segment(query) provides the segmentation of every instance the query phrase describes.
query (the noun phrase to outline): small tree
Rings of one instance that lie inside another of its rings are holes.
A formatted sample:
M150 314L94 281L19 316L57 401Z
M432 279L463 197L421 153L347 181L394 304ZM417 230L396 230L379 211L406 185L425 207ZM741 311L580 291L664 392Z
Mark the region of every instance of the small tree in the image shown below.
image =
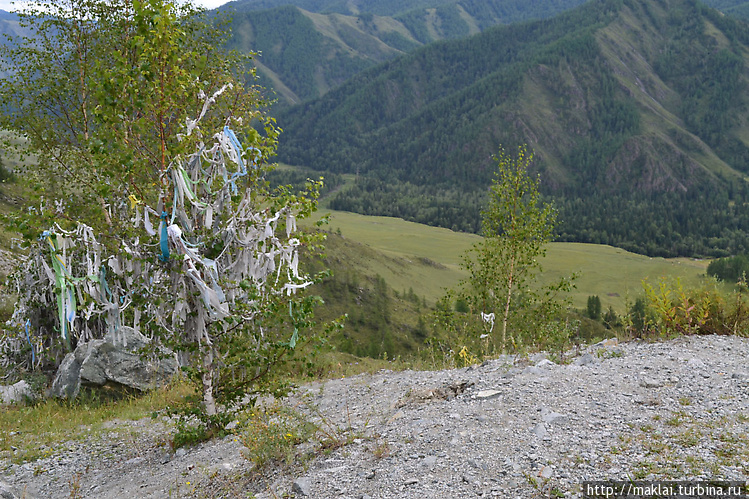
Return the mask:
M590 295L587 300L587 305L586 312L589 318L595 320L599 320L601 317L602 309L602 305L600 299L597 295Z
M484 336L491 335L494 328L494 317L501 318L501 325L498 329L499 343L504 350L508 344L508 331L513 315L521 315L528 312L542 322L549 320L558 311L553 298L559 292L569 288L569 283L565 281L546 289L541 296L538 286L534 286L534 279L541 269L539 259L545 255L545 245L551 241L556 214L551 205L541 202L538 189L539 179L528 174L528 169L533 161L533 154L528 152L526 146L521 146L514 157L501 149L495 159L498 167L490 192L488 208L482 213L483 240L465 255L463 265L470 274L464 285L463 293L471 305L472 313L491 318L491 325L484 319Z
M299 271L299 250L313 240L296 232L296 220L312 213L320 182L310 182L307 195L296 195L283 188L270 193L262 177L279 135L272 119L263 112L257 89L245 86L245 58L220 50L227 35L204 21L191 5L168 0L58 0L31 6L20 18L35 36L1 52L12 77L0 84L4 106L0 124L23 135L38 163L24 172L38 196L34 205L11 220L35 249L16 281L20 298L14 317L15 330L6 331L0 343L7 357L32 346L24 361L38 365L45 358L59 361L61 352L69 351L79 342L108 335L116 340L118 330L124 323L186 354L201 385L206 414L215 415L218 401L229 401L250 390L268 389L261 383L303 340L302 331L311 324L312 299L295 296L314 280Z

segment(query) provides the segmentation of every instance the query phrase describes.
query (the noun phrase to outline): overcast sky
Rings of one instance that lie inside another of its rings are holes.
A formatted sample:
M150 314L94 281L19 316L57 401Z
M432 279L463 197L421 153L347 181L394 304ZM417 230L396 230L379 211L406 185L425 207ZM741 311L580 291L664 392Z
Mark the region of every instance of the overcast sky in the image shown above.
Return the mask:
M195 0L195 4L200 5L208 9L212 9L224 4L230 0ZM14 9L12 0L0 0L0 9L3 10L10 11ZM18 0L15 1L16 6L20 3Z

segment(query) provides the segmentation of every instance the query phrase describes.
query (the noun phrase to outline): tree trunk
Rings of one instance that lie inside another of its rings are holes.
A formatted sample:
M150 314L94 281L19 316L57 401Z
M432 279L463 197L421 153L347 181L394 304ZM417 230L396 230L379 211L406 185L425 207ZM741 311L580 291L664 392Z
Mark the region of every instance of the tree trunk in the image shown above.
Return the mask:
M511 300L511 294L513 289L514 279L514 274L515 258L514 254L510 261L510 265L508 279L508 287L504 313L503 318L502 341L502 348L504 353L506 347L506 338L507 326L510 308Z
M185 327L186 339L190 342L194 342L198 344L198 354L200 358L202 374L201 375L203 398L206 414L213 417L217 412L214 395L215 368L214 361L215 350L213 345L209 342L206 330L206 314L203 301L196 297L200 296L199 290L193 289L193 285L189 285L187 299L190 309L194 312L188 315L185 322Z
M213 372L213 348L211 345L201 344L202 368L203 402L204 400L205 410L207 415L212 416L217 413L216 404L213 393Z

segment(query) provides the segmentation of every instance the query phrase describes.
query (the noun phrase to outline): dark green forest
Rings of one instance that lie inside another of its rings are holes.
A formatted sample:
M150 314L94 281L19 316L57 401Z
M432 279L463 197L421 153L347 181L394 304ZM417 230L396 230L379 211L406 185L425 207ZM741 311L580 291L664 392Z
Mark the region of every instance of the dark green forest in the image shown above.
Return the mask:
M329 0L241 0L234 2L228 7L239 12L247 12L271 9L288 5L293 5L310 12L327 14L332 13L347 15L355 15L368 14L393 17L401 19L408 17L415 19L424 18L427 9L436 9L438 17L445 23L456 21L455 16L458 6L475 19L480 19L479 24L484 28L498 23L496 19L501 19L503 24L528 19L536 19L548 17L583 3L586 0L547 0L530 2L521 0L491 0L487 1L471 0L446 1L434 0L355 0L351 1Z
M231 3L231 8L239 12L263 10L289 5L294 5L310 12L323 13L338 13L348 15L354 15L366 13L383 16L399 16L432 8L445 9L458 5L475 18L482 19L488 24L493 17L503 17L513 19L504 23L516 22L520 20L545 18L583 3L584 1L571 2L562 0L557 0L549 3L536 1L532 2L516 0L498 0L491 2L472 0L443 1L439 0L351 0L347 1L335 0L238 0ZM742 0L708 0L704 3L727 14L738 17L747 12L749 2Z
M340 85L356 74L379 63L438 40L461 38L496 25L550 17L581 4L585 0L542 0L534 3L521 0L494 0L479 2L468 0L458 3L435 3L431 0L412 2L369 2L353 12L349 3L300 2L279 5L275 2L234 2L221 9L231 13L233 37L229 47L243 51L259 52L260 74L262 86L279 91L279 108L317 97ZM280 91L278 80L293 93L292 97ZM311 11L326 16L322 22L319 15L313 23ZM319 22L326 24L326 28L320 27Z
M558 240L608 244L655 256L723 256L749 250L749 220L745 208L749 195L743 176L749 172L749 149L743 139L749 117L746 101L748 26L694 1L607 0L588 4L549 20L490 29L471 38L435 43L355 76L351 81L323 97L280 113L279 122L285 130L279 151L284 162L340 173L359 173L358 184L333 198L330 207L368 214L389 215L464 231L477 231L484 197L492 175L492 157L501 145L510 149L527 142L535 152L543 191L559 210Z
M746 280L747 275L749 275L749 254L742 254L729 257L720 258L712 261L708 266L707 270L707 274L725 282L736 283L742 280Z

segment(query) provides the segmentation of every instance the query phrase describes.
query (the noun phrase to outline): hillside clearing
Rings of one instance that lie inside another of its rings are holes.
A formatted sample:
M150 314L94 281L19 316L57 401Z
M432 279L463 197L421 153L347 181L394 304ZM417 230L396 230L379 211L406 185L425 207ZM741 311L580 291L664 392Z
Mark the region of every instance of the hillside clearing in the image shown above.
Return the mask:
M416 294L433 302L444 294L445 289L456 286L467 274L460 268L461 257L478 240L479 236L387 217L367 216L346 212L328 210L320 213L331 213L329 230L335 232L339 230L343 236L392 257L419 264L391 269L384 267L376 270L396 290L413 288ZM661 278L678 279L687 287L697 287L704 284L708 261L684 258L670 259L643 256L610 246L579 243L551 243L543 263L544 272L540 276L544 284L575 273L579 275L571 299L574 307L584 308L589 295L599 295L604 307L613 306L616 311L624 311L626 303L632 303L642 292L642 280L653 282ZM435 265L422 265L432 261Z

